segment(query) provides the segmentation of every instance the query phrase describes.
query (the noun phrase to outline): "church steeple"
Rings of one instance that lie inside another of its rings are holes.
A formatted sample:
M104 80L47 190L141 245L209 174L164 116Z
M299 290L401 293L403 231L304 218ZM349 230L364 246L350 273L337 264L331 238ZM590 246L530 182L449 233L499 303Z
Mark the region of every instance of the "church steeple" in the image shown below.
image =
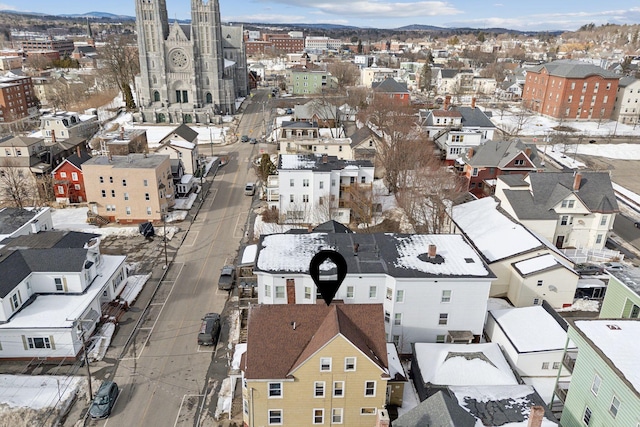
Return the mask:
M89 46L95 47L95 43L93 35L92 30L89 19L87 16L87 31L86 36L87 38L87 42Z

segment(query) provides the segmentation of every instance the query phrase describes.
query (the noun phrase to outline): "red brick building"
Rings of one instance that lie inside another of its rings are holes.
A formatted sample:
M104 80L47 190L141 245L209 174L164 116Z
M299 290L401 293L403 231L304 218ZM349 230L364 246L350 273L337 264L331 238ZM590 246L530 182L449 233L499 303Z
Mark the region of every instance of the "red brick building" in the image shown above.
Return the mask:
M619 78L616 74L594 65L577 61L560 60L528 69L523 92L523 103L526 107L543 115L561 119L574 120L578 119L591 120L610 119L615 102Z
M410 93L407 88L406 83L401 83L392 78L387 78L379 82L373 82L372 86L374 98L382 97L395 99L400 103L404 105L409 105L411 102Z
M298 53L303 51L305 46L304 38L299 38L291 37L286 34L262 34L262 40L252 41L245 41L245 49L248 56L263 54L275 54Z
M36 98L32 81L30 77L0 77L0 124L9 124L17 122L30 117L35 117L38 113L37 98Z
M87 202L87 198L85 188L81 165L92 157L85 152L78 150L78 152L70 156L62 162L52 171L54 192L57 202L68 204Z

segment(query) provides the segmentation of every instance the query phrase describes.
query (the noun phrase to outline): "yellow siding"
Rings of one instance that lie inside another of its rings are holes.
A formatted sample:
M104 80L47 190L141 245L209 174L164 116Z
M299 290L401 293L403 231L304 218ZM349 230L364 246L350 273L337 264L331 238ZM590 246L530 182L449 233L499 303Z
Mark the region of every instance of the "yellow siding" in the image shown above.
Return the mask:
M253 417L245 415L245 422L256 427L268 425L268 409L283 409L283 426L293 426L336 425L330 421L332 408L343 408L342 425L357 427L370 427L375 424L376 414L361 415L361 408L376 408L376 412L385 405L387 379L382 379L383 373L379 367L366 357L345 338L338 336L313 356L294 372L292 381L283 381L283 398L268 398L268 381L247 380L247 389L243 392L249 407L254 409ZM334 381L344 381L344 397L333 397L333 385ZM320 372L320 361L321 357L332 357L331 372ZM314 397L314 385L315 381L324 381L325 385L324 397ZM324 409L324 424L313 424L313 409ZM345 357L356 357L356 371L345 372ZM365 381L376 381L375 396L365 396ZM249 399L252 393L253 402Z

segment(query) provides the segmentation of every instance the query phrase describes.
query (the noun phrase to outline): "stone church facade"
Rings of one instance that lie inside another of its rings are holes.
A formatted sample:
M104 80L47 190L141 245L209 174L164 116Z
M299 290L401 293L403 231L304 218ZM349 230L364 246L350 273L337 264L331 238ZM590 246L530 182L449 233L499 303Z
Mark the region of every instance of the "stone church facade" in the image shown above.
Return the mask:
M140 111L133 116L137 122L168 123L218 123L222 114L235 114L235 98L247 96L249 92L245 51L242 26L221 25L218 0L191 0L191 25L169 23L165 0L136 0L136 19L140 64L140 75L136 77L136 89Z

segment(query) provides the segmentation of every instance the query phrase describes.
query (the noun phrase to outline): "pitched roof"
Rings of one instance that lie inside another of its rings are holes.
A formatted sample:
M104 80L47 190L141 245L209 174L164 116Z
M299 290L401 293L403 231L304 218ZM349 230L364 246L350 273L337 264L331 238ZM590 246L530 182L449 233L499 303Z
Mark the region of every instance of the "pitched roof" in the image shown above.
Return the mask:
M505 190L504 193L519 219L553 219L558 217L553 208L564 199L573 194L582 201L591 212L608 213L614 213L619 211L618 206L611 182L609 172L593 172L581 171L580 185L578 190L573 190L574 178L574 172L546 172L529 174L528 178L530 182L530 191L518 190Z
M366 125L361 128L355 131L350 137L352 141L351 146L353 148L357 146L364 141L373 135L372 130Z
M475 149L471 158L466 160L469 165L473 167L495 167L503 170L518 154L523 153L534 165L527 167L517 167L518 170L532 171L542 167L540 158L538 155L535 144L526 144L517 139L507 141L503 141L489 140ZM530 154L526 154L528 148Z
M0 280L0 298L4 298L15 289L15 287L31 273L31 269L18 251L14 251L5 256L0 257L0 269L2 272L2 280Z
M82 164L88 160L92 158L86 151L80 151L80 156L78 156L76 152L65 159L67 161L71 163L75 166L80 169Z
M485 113L479 108L465 107L459 106L457 107L451 107L456 109L462 116L462 125L468 127L475 127L494 128L496 127L491 121Z
M352 344L373 363L379 367L382 375L388 375L387 353L384 332L384 316L381 304L334 304L328 307L324 304L312 305L252 305L249 314L246 356L242 368L247 379L283 379L288 377L310 357L337 337L342 337Z
M30 210L10 207L0 209L0 235L7 235L11 234L37 216L39 212L37 209Z
M548 63L539 65L530 69L529 71L538 73L544 68L550 75L568 78L585 78L591 75L598 75L605 78L613 78L617 79L619 76L613 72L604 69L595 65L579 61L569 60L559 60Z
M373 82L372 87L375 92L392 93L409 93L406 83L401 83L392 78L388 78L378 82Z
M445 427L474 427L477 419L458 405L457 401L442 391L437 392L416 406L393 421L393 427L418 427L422 426Z
M55 248L84 248L87 243L101 235L96 234L71 231L65 231L49 230L49 231L32 234L18 236L14 238L9 238L2 241L1 244L5 245L3 249L38 249Z
M198 133L192 129L187 125L183 123L175 129L162 139L166 139L172 135L177 135L187 141L192 142L196 141L198 137Z
M320 120L335 120L338 115L338 108L329 102L321 99L314 99L302 105L294 105L294 115L297 120L307 120L317 116Z
M314 232L319 232L340 233L354 233L350 229L341 223L334 220L331 220L320 224L313 229Z
M324 156L319 154L301 155L303 154L280 154L277 169L280 170L301 170L324 171L329 171L342 170L346 168L361 167L373 167L373 163L368 160L352 160L338 159L337 156L326 156L326 162L323 161Z
M634 77L628 76L625 76L620 79L618 86L621 87L626 87L638 81L639 80Z

